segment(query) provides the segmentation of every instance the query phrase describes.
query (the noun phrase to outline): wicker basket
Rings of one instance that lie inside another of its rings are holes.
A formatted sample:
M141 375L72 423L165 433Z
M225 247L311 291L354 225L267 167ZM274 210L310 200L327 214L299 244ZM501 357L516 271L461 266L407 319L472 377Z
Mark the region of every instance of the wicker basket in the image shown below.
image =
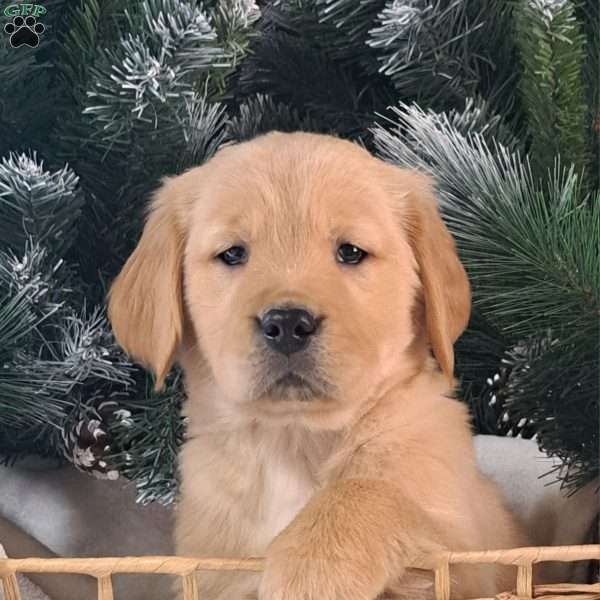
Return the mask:
M94 576L98 582L98 600L113 600L112 573L151 573L177 575L183 580L183 600L201 600L196 584L195 572L205 570L229 570L262 571L265 560L258 558L251 558L238 560L224 559L202 559L168 556L149 556L143 557L104 558L0 559L0 576L6 600L21 600L15 573L74 573ZM582 545L555 547L535 547L477 552L452 552L425 559L412 567L435 571L435 600L450 600L450 565L460 563L465 564L492 563L516 566L516 594L508 592L495 596L500 600L512 600L542 597L546 600L568 599L573 600L600 600L600 584L560 584L533 586L532 582L533 566L537 563L551 561L572 562L582 560L600 560L600 545Z

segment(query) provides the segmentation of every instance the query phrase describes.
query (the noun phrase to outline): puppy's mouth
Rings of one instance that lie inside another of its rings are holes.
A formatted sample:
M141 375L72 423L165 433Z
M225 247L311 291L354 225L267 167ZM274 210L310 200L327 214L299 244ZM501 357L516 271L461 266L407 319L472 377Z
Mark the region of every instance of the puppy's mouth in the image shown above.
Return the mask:
M274 385L282 387L310 387L309 382L301 376L293 372L289 372L277 379Z
M274 381L266 390L268 395L275 398L280 398L284 400L289 399L297 399L301 401L309 401L318 395L318 391L314 385L309 380L295 372L289 371Z
M326 398L332 391L332 387L316 366L316 362L313 357L298 357L292 360L275 357L270 357L266 361L263 355L255 364L257 376L252 387L252 396L254 400L274 403L283 402L289 403L294 401L303 403Z

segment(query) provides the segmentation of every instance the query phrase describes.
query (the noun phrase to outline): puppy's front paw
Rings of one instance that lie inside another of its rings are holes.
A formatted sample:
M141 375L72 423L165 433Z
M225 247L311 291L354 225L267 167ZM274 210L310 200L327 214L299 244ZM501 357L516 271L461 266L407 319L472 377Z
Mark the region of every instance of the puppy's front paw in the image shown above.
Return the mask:
M389 581L403 577L408 566L422 556L430 556L444 549L435 540L440 538L436 528L431 526L424 513L409 500L402 497L395 486L379 480L343 480L315 495L289 525L273 541L267 550L266 565L259 590L259 600L372 600L382 593Z
M376 567L369 568L356 562L349 558L336 557L334 547L325 548L309 543L294 543L290 536L284 533L272 543L267 555L266 566L259 589L259 600L373 600L379 590L374 585L373 571Z
M342 576L343 570L320 559L311 559L307 557L291 556L281 556L275 559L267 559L267 566L259 590L259 600L373 600L372 598L359 593L349 585L352 576Z

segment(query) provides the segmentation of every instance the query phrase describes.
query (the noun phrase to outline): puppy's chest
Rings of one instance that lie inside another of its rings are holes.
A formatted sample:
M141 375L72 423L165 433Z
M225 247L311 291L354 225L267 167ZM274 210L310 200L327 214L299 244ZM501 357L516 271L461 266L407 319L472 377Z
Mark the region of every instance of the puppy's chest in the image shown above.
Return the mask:
M216 552L228 555L263 553L272 539L287 526L318 489L319 472L328 450L318 444L302 448L284 436L255 443L251 436L240 436L221 444L214 444L214 440L193 440L184 451L182 463L183 492L180 506L179 539L183 533L189 541L194 540L200 547L194 549L198 552ZM191 523L196 533L188 536L182 530L185 522ZM202 457L199 461L192 457Z
M317 487L316 480L309 468L303 461L299 463L295 461L271 459L264 462L260 494L261 494L259 516L257 523L259 537L268 542L290 523L315 492Z

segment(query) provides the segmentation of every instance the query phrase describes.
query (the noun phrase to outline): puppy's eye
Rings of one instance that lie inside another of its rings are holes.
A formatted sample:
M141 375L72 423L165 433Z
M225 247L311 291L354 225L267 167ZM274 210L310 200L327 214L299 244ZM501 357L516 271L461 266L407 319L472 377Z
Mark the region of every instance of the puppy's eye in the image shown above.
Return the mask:
M356 246L352 244L347 243L340 245L337 251L337 258L338 262L346 264L358 264L364 260L368 256L367 252Z
M245 248L241 246L233 246L216 256L224 263L229 266L241 265L247 262L247 252Z

